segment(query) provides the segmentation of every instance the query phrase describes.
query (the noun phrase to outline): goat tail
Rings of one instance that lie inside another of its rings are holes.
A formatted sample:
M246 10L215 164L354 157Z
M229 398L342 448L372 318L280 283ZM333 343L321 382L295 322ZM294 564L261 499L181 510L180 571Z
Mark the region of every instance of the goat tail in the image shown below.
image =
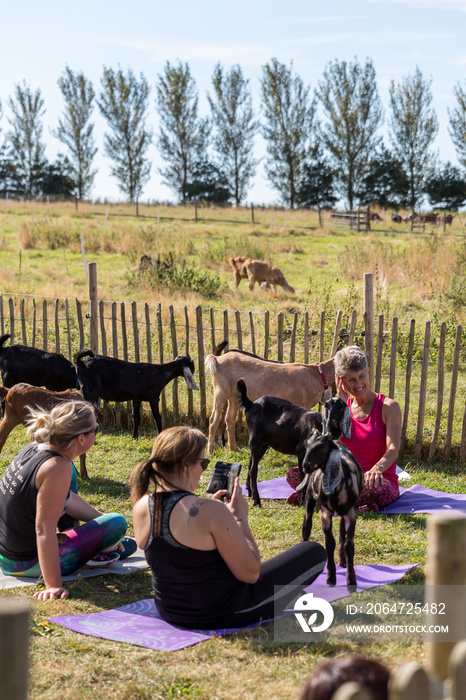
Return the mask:
M79 350L75 355L74 360L75 364L79 364L84 357L95 357L94 353L90 350Z
M11 334L5 334L1 336L0 337L0 349L3 349L3 346L7 339L8 340L11 336Z
M205 368L207 369L213 374L217 372L219 367L217 357L213 354L209 354L205 359Z
M240 410L244 410L246 411L251 407L253 402L248 398L246 385L243 379L239 379L237 383L237 387L239 394L237 398L238 405Z
M229 343L228 339L226 339L214 347L213 352L214 356L220 356L225 348L227 347Z

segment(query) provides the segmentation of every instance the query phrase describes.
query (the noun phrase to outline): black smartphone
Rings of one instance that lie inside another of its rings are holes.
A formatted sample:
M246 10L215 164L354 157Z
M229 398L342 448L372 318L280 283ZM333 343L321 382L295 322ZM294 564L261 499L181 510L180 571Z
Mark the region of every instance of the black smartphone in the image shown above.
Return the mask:
M214 466L212 474L206 489L207 493L215 493L220 490L226 489L227 491L226 498L230 499L233 491L235 479L240 473L242 466L240 463L232 463L217 461Z

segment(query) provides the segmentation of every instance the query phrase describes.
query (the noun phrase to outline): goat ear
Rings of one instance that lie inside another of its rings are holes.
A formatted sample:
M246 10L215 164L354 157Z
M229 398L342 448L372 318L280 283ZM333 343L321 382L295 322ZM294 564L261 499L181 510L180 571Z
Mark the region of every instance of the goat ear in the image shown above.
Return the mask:
M326 406L324 405L322 409L322 420L323 430L322 434L325 436L329 435L328 424L328 412Z
M341 427L344 437L348 439L351 438L351 417L350 408L346 405L344 412L341 423Z
M184 367L183 370L183 375L185 379L188 389L196 390L200 389L199 388L195 382L191 371L189 367Z
M331 496L342 480L343 474L341 460L341 456L338 448L336 448L331 450L325 467L322 487L323 491L326 496Z

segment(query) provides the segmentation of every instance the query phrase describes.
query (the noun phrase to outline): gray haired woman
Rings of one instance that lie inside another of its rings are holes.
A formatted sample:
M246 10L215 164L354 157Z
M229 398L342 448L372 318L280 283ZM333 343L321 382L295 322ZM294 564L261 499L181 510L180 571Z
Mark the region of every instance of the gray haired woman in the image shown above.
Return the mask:
M398 403L380 393L376 394L370 387L367 357L358 346L349 346L338 351L335 356L335 378L338 396L348 404L351 414L351 438L340 439L356 457L364 471L364 489L358 501L358 507L365 510L376 510L390 504L399 497L399 489L395 463L399 453L401 436L401 411Z

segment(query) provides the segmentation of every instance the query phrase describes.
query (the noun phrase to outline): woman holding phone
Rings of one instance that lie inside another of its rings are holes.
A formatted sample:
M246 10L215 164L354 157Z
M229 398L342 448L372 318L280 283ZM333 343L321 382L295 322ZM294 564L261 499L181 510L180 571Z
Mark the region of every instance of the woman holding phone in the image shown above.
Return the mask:
M202 498L195 495L202 474L210 463L205 454L207 439L201 431L191 427L179 426L162 431L155 440L150 458L137 465L131 474L131 494L134 502L133 517L135 535L138 545L143 548L151 570L156 607L164 620L179 626L198 629L213 629L239 627L273 617L301 594L303 587L311 583L324 568L326 560L325 549L315 542L302 542L263 563L248 523L248 503L244 497L237 476L231 499L226 499L226 490L217 491L212 498ZM147 492L152 483L153 492ZM280 591L275 587L288 587ZM299 587L288 590L294 584Z

